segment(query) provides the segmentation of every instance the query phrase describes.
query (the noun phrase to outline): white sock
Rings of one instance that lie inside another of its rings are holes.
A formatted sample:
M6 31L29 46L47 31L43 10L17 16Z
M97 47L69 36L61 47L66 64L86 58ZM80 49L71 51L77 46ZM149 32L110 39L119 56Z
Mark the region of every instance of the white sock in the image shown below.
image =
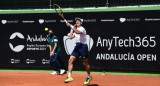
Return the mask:
M68 77L71 77L71 73L68 73Z
M92 75L88 74L88 78L92 77L90 76Z

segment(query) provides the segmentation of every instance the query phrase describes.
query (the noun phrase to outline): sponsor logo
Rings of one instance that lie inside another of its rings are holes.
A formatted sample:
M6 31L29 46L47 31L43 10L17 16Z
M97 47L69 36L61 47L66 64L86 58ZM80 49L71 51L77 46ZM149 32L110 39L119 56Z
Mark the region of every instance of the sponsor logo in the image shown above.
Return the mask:
M36 21L30 20L23 20L22 23L34 23Z
M50 64L50 60L44 59L42 59L42 64Z
M7 22L7 20L1 20L2 24L6 24Z
M28 64L32 64L36 62L36 60L30 59L26 59L26 63Z
M35 34L32 38L30 35L27 35L27 42L44 42L49 40L45 37L44 38L41 34L39 37L36 35Z
M101 19L101 22L114 22L116 20L112 19Z
M18 23L18 20L1 20L2 24L5 24L10 23L8 24L13 23Z
M145 21L160 21L160 18L145 18Z
M11 64L15 64L20 63L20 60L18 59L11 59L10 62Z
M119 19L121 23L128 22L133 22L140 21L140 18L119 18Z
M73 20L67 20L67 22L73 22ZM66 22L64 20L60 20L60 22Z
M44 38L42 35L37 36L39 35L35 35L33 36L27 35L26 42L27 42L26 45L26 50L31 50L35 51L38 50L38 51L43 50L48 50L46 49L50 46L47 44L45 43L48 42L48 40L45 36ZM46 42L44 43L46 44L41 44L43 42ZM37 45L37 43L38 43L38 44ZM40 44L39 44L39 43L40 43Z
M55 20L49 20L39 19L39 23L41 24L46 23L53 23L57 21Z
M24 45L18 45L14 47L13 47L12 43L9 42L9 45L11 49L15 52L19 52L23 50L24 49ZM9 39L12 40L10 39L15 39L17 37L21 39L24 39L24 37L21 33L17 32L16 32L12 34Z
M56 20L45 20L46 23L51 23L56 22Z
M84 19L83 21L88 23L89 22L96 22L96 19Z
M121 18L119 19L121 23L122 23L126 21L126 18Z
M21 39L26 40L26 44L25 42L26 45L18 45L14 47L13 48L13 44L9 42L9 47L10 47L12 51L17 52L21 52L26 46L26 50L35 50L33 51L38 50L48 50L46 49L50 46L49 45L45 43L46 44L40 44L43 42L48 42L48 39L47 38L42 36L43 35L38 35L40 36L36 35L32 36L27 34L28 35L23 35L22 33L18 32L14 32L10 37L9 39L12 40L16 38L17 37Z
M39 23L41 24L44 23L44 19L39 19Z

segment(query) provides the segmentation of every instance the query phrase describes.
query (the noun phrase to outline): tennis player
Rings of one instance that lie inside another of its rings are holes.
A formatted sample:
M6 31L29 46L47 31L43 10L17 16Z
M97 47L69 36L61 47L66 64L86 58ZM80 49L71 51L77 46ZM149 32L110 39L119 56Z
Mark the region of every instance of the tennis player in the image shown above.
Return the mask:
M53 30L51 29L50 28L48 37L50 52L50 64L51 66L54 70L53 74L52 72L51 75L64 74L65 72L65 71L62 65L59 63L58 58L60 58L60 47L58 43L58 38L53 34ZM60 69L60 73L59 74L58 67Z
M92 79L92 77L90 73L90 65L88 63L88 47L86 43L86 32L85 28L82 27L83 19L79 18L75 18L76 24L74 26L69 23L66 23L67 26L71 28L74 32L73 35L71 32L70 36L70 40L71 39L75 38L76 40L76 46L75 46L73 51L70 57L68 65L68 76L66 80L65 79L65 83L71 82L73 80L72 76L73 62L77 59L79 58L82 59L83 65L85 66L88 76L85 82L84 83L85 85L89 84Z

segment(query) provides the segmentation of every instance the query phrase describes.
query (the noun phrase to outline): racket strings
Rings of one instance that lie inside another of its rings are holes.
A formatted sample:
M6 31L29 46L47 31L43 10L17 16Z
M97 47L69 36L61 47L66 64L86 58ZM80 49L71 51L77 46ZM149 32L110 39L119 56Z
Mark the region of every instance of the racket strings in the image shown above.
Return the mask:
M63 13L62 12L61 8L57 5L52 6L56 9L55 10L59 15Z
M61 9L57 8L55 9L57 13L62 14L62 13Z
M58 14L64 19L63 11L62 11L61 7L56 4L54 4L53 7Z

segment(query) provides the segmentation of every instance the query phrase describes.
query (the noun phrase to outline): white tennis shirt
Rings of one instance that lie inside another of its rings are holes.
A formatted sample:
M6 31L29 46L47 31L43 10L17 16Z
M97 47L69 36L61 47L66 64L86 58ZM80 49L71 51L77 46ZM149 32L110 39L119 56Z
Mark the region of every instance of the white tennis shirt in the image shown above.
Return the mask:
M82 32L83 33L79 34L74 33L76 41L77 42L86 43L86 32L85 28L81 26L82 27L79 27L76 29Z

